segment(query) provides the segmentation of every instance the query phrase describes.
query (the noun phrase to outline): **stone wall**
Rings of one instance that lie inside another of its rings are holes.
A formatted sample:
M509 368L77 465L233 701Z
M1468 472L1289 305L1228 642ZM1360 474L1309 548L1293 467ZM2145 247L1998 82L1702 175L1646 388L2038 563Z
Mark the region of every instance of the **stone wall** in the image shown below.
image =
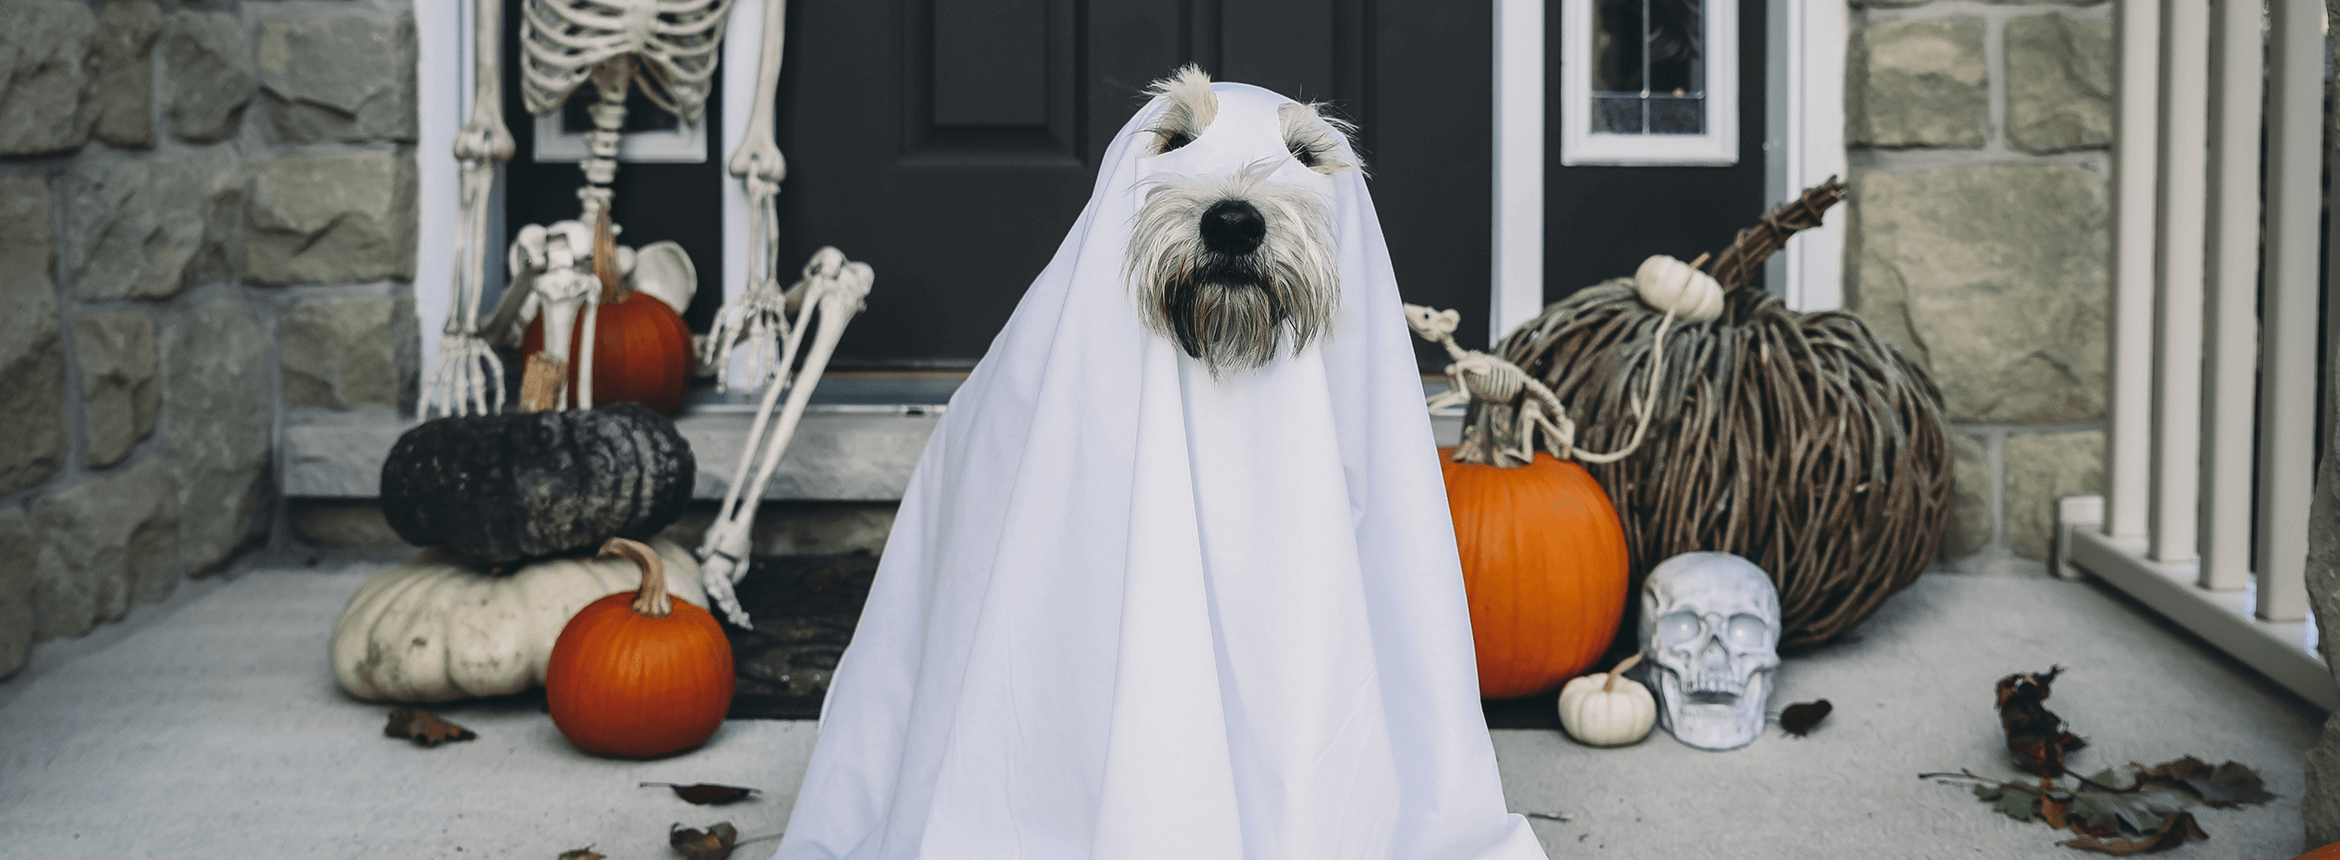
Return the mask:
M1953 570L2037 573L2049 552L2056 497L2102 491L2109 279L2113 53L2110 3L1953 0L1855 0L1847 65L1847 139L1852 177L1846 285L1847 307L1930 369L1944 394L1954 437L1958 494L1941 553Z
M0 292L18 312L0 318L0 409L12 431L0 452L0 677L20 667L33 640L77 635L169 594L180 576L205 575L264 538L274 518L275 440L285 409L411 405L418 338L412 308L414 237L415 44L411 0L5 0L0 10L0 220Z

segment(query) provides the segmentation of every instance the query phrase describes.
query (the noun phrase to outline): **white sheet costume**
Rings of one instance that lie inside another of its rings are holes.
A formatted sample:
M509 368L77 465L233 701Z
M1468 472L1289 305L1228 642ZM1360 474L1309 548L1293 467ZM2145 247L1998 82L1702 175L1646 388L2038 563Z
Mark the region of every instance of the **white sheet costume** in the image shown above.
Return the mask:
M1291 100L1252 86L1220 83L1216 119L1185 148L1152 156L1147 129L1165 110L1166 96L1147 104L1112 143L1088 206L947 410L909 486L858 630L835 675L817 746L778 860L1076 860L1540 860L1545 856L1523 818L1507 813L1478 698L1464 589L1413 352L1376 213L1357 169L1322 176L1287 152L1276 109ZM1218 376L1147 325L1124 271L1125 247L1151 176L1222 177L1252 165L1329 197L1340 294L1328 331L1298 354Z

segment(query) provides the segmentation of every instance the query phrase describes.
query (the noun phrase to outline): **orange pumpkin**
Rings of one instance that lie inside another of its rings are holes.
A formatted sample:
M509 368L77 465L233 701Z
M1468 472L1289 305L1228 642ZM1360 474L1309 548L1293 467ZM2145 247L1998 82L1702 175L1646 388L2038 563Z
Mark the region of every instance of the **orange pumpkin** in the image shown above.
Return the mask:
M2340 841L2310 851L2300 856L2294 860L2340 860Z
M1602 488L1581 465L1538 452L1531 463L1514 469L1454 461L1451 449L1442 449L1441 458L1469 603L1482 697L1490 700L1545 694L1592 667L1608 648L1623 616L1629 577L1629 554L1621 523Z
M670 754L703 743L722 724L736 687L730 646L719 623L705 609L667 594L663 564L654 551L639 542L618 538L603 545L602 556L621 555L641 566L642 582L638 592L606 595L571 617L555 642L545 670L547 703L555 726L579 749L597 755L640 758Z
M689 383L691 335L684 321L663 300L626 288L613 269L615 247L604 219L596 233L595 267L603 284L594 328L593 403L639 402L662 414L672 413L679 405ZM543 321L541 316L527 324L520 355L531 355L543 349ZM577 385L580 366L573 356L567 384L570 404L578 404ZM583 349L585 313L578 313L571 338L572 352Z

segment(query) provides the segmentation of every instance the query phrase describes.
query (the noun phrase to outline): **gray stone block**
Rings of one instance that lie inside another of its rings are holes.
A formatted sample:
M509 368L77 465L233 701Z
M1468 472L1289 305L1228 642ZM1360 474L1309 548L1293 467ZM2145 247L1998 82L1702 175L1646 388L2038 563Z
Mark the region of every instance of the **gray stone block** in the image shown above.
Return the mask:
M98 623L120 619L132 602L159 602L174 589L179 568L175 545L179 527L178 500L167 465L150 459L114 475L99 478L41 497L30 506L31 520L42 544L35 567L34 610L37 639L80 635Z
M173 14L164 29L163 48L167 82L167 117L173 135L190 143L213 143L235 136L256 84L250 41L242 23L231 13L187 10Z
M129 149L150 149L157 143L154 115L152 50L162 20L159 8L148 0L107 0L100 13L98 100L99 108L94 131L96 138L114 147Z
M43 178L36 176L0 177L0 299L12 312L0 315L0 415L8 416L8 443L0 446L0 495L42 483L62 466L66 450L65 374L55 281L56 243L51 217L50 194Z
M338 17L264 22L258 31L258 67L262 86L270 101L269 119L279 140L296 143L383 140L414 141L416 134L416 51L414 29L410 20Z
M202 279L226 274L226 252L243 192L241 176L229 159L213 155L183 158L155 158L86 165L68 178L67 229L73 239L69 264L75 292L82 300L163 299L179 294Z
M166 399L170 405L162 425L183 511L179 553L186 570L198 574L213 569L252 538L262 510L262 482L271 445L275 400L267 350L270 336L242 303L223 298L184 312L172 327L164 357Z
M2010 20L2005 29L2007 76L2006 134L2010 143L2024 150L2043 153L2109 146L2113 136L2112 25L2108 19L2077 19L2061 15L2044 15Z
M2007 439L2004 498L2009 541L2015 555L2029 559L2047 559L2055 526L2056 499L2069 495L2102 493L2106 482L2103 469L2104 433L2096 431L2069 433L2012 435Z
M414 307L410 298L389 299L349 299L308 302L291 309L279 320L278 333L285 388L283 405L287 408L314 406L344 410L363 405L401 406L416 395L419 338Z
M99 74L98 21L87 4L70 0L14 0L0 4L0 68L0 155L25 155L67 151L86 145L98 115L97 95Z
M1878 24L1856 34L1847 64L1847 142L1855 146L1980 148L1985 142L1988 113L1987 71L1983 50L1983 21L1975 17L1894 21Z
M1960 559L1980 553L1989 547L1994 536L1988 451L1982 439L1965 434L1952 432L1954 493L1949 516L1941 544L1941 553L1945 558Z
M92 468L104 468L123 461L154 430L160 395L152 318L137 312L92 312L75 317L75 349L81 373L89 444L85 452L85 463Z
M39 543L35 540L29 517L21 507L0 508L0 558L9 559L8 563L0 564L0 680L10 676L27 663L36 628L33 612L33 594Z
M1853 225L1855 262L1850 307L1881 335L1927 365L1944 395L1950 421L1961 423L2061 423L2099 419L2104 409L2108 225L2103 176L2084 168L2047 165L1986 165L1915 172L1855 171Z
M284 158L252 164L252 188L246 207L248 278L271 284L326 283L412 278L416 221L414 168L411 155L369 153L349 156Z

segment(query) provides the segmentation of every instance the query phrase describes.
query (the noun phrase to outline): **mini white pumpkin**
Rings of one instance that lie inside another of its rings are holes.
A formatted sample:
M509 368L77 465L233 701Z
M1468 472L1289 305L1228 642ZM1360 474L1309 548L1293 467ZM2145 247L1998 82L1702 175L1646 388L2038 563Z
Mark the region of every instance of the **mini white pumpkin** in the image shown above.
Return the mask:
M1664 254L1648 257L1637 270L1635 278L1638 293L1644 302L1660 312L1672 311L1685 323L1703 322L1718 317L1723 310L1723 290L1713 277L1689 264Z
M516 693L543 683L546 663L563 626L583 607L608 594L634 590L641 584L641 567L626 559L560 558L534 562L509 575L491 575L485 566L432 548L366 582L349 602L331 638L331 660L338 683L352 695L373 701L430 702ZM689 552L668 540L649 541L668 567L670 594L704 605L697 564Z
M1562 688L1557 707L1563 727L1578 741L1594 746L1619 746L1638 742L1649 734L1656 720L1656 704L1648 688L1640 682L1623 677L1624 673L1641 659L1638 653L1622 661L1608 673L1593 673L1573 679Z

